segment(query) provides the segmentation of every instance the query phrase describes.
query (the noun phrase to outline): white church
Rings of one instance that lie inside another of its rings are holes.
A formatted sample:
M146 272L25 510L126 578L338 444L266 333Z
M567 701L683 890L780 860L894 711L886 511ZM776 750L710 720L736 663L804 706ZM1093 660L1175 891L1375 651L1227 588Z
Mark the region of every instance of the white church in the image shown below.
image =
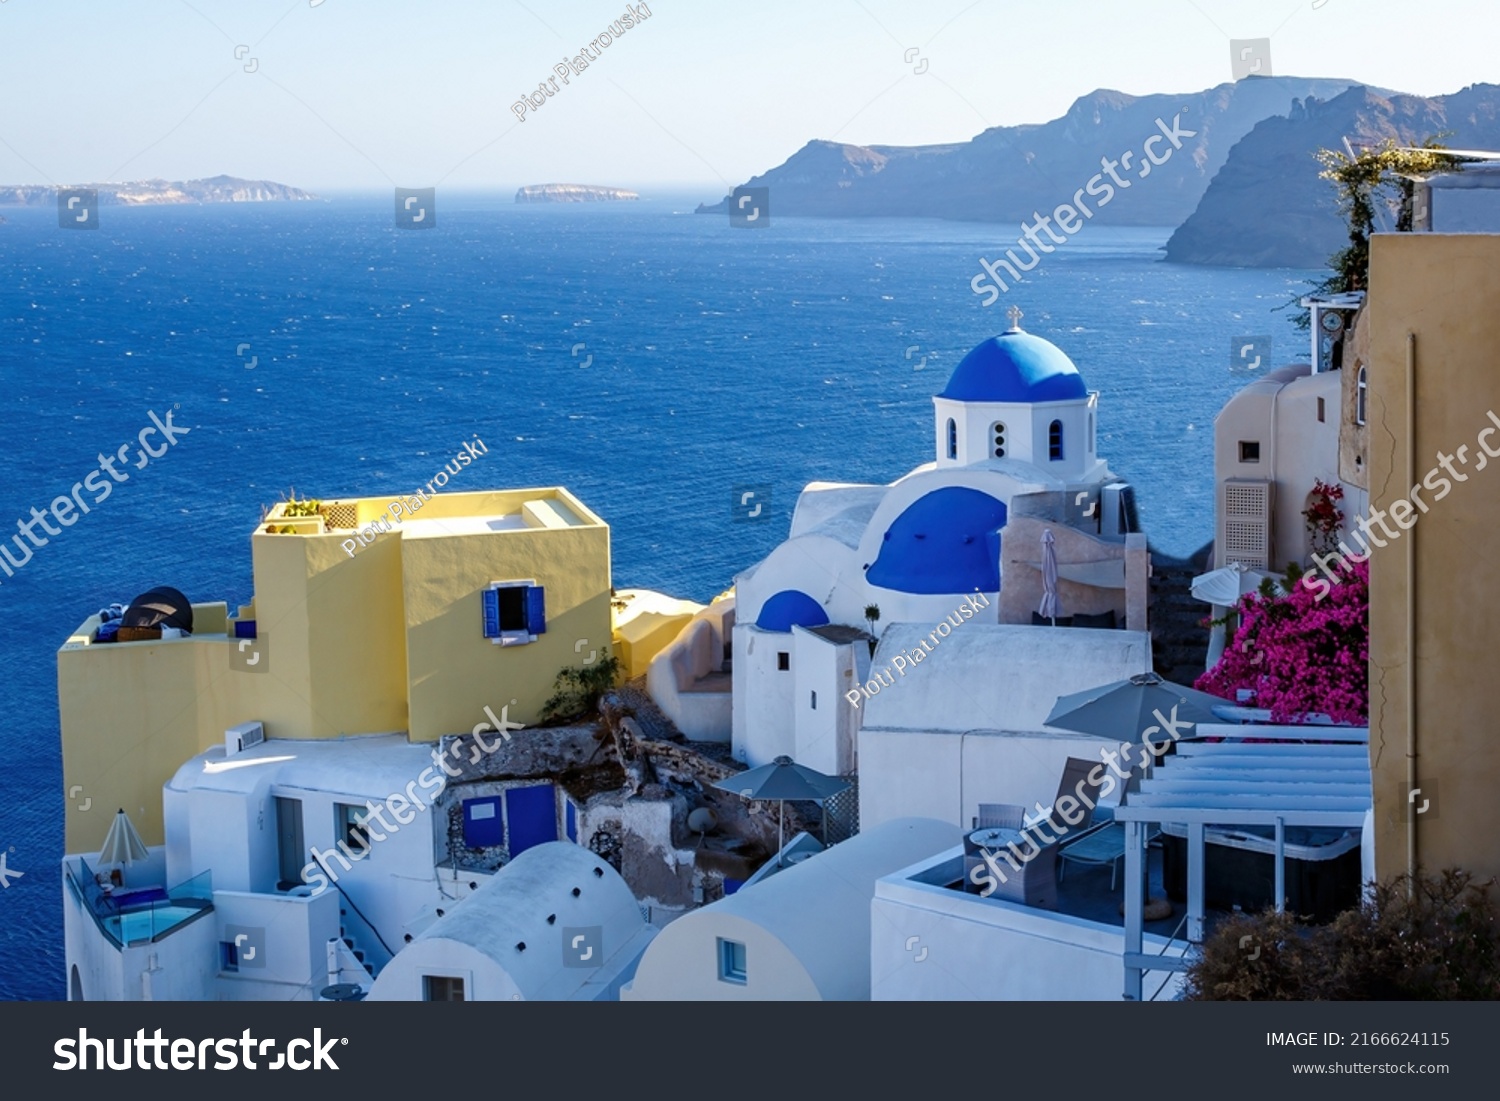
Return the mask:
M1042 641L1031 626L1043 590L1041 567L1043 533L1055 549L1063 614L1057 625L1130 628L1095 640L1111 652L1131 635L1127 664L1139 664L1145 614L1147 564L1144 535L1136 534L1132 494L1096 453L1098 398L1060 347L1020 328L1021 312L1012 306L1009 330L978 345L964 357L934 400L933 459L888 485L812 482L798 497L788 538L760 562L736 576L732 634L732 740L735 757L754 768L783 754L830 775L858 772L861 730L871 722L858 690L873 679L876 690L893 657L873 643L898 623L965 637L947 649L948 676L924 678L953 687L953 662L993 644L1012 650ZM902 685L904 704L941 712L947 704ZM1041 729L1039 716L1015 714L1019 729ZM1084 631L1064 636L1066 644L1084 644ZM940 714L920 720L936 729L945 726ZM1026 624L1027 631L998 630L999 624ZM1008 715L988 724L1008 729ZM1079 670L1089 684L1095 670Z

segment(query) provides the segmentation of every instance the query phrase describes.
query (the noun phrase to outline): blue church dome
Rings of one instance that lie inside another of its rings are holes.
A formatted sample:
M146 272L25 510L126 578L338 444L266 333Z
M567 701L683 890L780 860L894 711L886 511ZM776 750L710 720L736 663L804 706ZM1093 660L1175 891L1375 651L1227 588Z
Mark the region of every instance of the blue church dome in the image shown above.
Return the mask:
M1087 398L1087 388L1075 365L1063 351L1049 341L1019 329L1013 329L983 342L970 351L955 369L940 397L969 402L1027 403Z
M935 490L914 501L890 524L878 556L865 575L870 584L911 594L959 594L977 591L988 593L999 592L999 530L1007 521L1006 505L993 496L971 488L950 486Z
M795 590L783 590L771 596L763 605L756 620L756 627L770 631L789 632L792 626L815 627L828 624L830 620L824 608L813 598L805 593Z

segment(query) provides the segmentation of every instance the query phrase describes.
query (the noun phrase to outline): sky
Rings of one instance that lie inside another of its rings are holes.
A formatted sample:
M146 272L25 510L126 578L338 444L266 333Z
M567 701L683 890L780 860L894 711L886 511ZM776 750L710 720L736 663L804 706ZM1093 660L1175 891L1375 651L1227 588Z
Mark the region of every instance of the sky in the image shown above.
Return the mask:
M1198 91L1231 80L1231 39L1270 38L1270 70L1277 75L1340 77L1427 96L1500 79L1494 48L1500 8L1491 0L1086 0L649 0L649 14L519 121L511 107L628 9L619 0L0 0L0 184L68 184L225 174L276 181L323 192L435 186L503 192L528 183L567 182L701 192L708 199L782 162L811 139L898 145L963 141L989 126L1045 122L1097 87L1139 94Z

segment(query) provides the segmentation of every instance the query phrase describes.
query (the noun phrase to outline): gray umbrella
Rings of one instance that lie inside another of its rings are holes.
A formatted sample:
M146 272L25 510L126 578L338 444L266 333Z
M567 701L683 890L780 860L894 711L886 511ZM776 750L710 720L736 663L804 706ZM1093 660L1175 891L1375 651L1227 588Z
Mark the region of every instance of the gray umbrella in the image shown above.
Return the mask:
M1042 536L1042 561L1043 593L1037 614L1051 620L1051 625L1056 627L1056 618L1059 612L1058 585L1058 566L1055 548L1055 537L1050 529L1045 529Z
M1143 673L1128 679L1060 697L1045 721L1047 725L1105 737L1134 740L1152 725L1161 725L1155 714L1158 710L1165 716L1171 716L1176 708L1176 720L1180 725L1223 722L1210 708L1229 703L1224 699L1164 680L1154 673Z
M755 800L774 800L778 802L778 863L783 846L784 828L784 802L789 801L822 801L848 789L851 785L846 781L797 764L789 756L776 757L772 763L739 773L714 783L713 787Z

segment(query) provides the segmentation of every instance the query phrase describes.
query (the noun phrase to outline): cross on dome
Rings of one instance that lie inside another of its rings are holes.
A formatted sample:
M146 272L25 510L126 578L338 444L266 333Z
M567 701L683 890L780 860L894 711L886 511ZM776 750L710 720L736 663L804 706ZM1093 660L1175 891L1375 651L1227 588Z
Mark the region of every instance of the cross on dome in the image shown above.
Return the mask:
M1012 304L1007 311L1007 315L1010 322L1010 331L1020 331L1020 321L1024 314L1017 305Z

